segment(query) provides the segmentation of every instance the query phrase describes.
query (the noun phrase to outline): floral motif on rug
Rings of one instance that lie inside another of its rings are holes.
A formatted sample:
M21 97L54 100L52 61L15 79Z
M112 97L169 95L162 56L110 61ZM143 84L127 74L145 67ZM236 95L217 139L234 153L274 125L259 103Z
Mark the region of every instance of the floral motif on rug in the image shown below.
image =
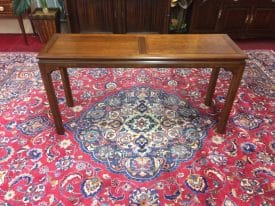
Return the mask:
M185 162L193 157L195 152L200 148L209 128L215 122L208 117L201 114L187 102L181 99L177 96L160 90L156 90L149 87L136 87L132 89L120 91L116 95L109 96L102 101L95 104L83 114L78 123L75 137L85 152L89 153L94 160L105 164L108 169L115 173L122 173L133 179L143 181L149 180L159 176L161 172L167 172L175 170L181 162Z
M46 129L50 126L50 122L48 118L41 116L37 116L33 118L32 118L17 125L17 127L23 134L28 135L33 135L38 134Z
M238 205L275 206L274 191L275 166L274 87L274 78L275 52L266 50L252 50L247 52L249 57L241 84L230 115L226 134L219 134L215 132L217 119L223 106L231 74L223 70L220 72L213 100L214 107L206 107L203 103L210 74L210 68L187 69L181 68L119 68L69 69L70 78L75 106L71 108L66 106L61 78L58 72L52 72L53 81L66 133L62 135L57 135L43 85L40 76L35 53L0 53L0 205L77 206L93 205L98 206L150 205L155 206Z
M256 94L269 96L273 98L275 98L275 92L274 88L275 82L275 63L272 58L271 60L270 58L270 54L267 52L256 51L258 50L252 52L248 52L249 59L248 59L250 67L247 67L246 72L245 78L247 83L247 86L255 92ZM260 70L258 69L261 68Z

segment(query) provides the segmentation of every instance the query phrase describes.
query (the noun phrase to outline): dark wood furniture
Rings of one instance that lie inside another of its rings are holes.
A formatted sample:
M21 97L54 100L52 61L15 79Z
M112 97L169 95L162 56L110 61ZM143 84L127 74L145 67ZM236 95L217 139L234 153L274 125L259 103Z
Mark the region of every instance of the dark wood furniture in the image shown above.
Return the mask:
M30 19L32 23L32 24L36 34L37 33L42 43L46 43L51 37L54 33L60 33L60 28L59 13L60 13L58 8L49 8L47 14L43 13L42 9L40 8L36 8L29 16Z
M101 32L108 33L135 33L139 32L156 33L168 33L169 16L170 8L170 0L65 0L65 5L67 12L68 27L70 28L70 32L75 33L97 33Z
M27 37L24 26L23 22L23 18L22 16L18 16L18 17L13 14L12 5L12 0L0 0L0 18L17 18L19 24L23 37L25 43L28 44Z
M224 133L233 102L243 74L246 56L227 35L218 34L208 35L161 35L157 34L145 35L93 34L55 34L40 53L38 55L40 71L47 95L57 131L58 134L64 134L64 129L62 120L52 82L51 73L56 70L61 72L62 79L68 106L73 106L73 100L68 77L67 68L72 67L77 68L86 67L84 68L105 67L147 68L150 67L195 67L199 68L204 67L213 67L205 102L209 107L212 103L212 99L220 68L224 68L232 72L232 78L227 95L224 107L221 113L217 128L217 132Z
M192 11L192 15L190 23L189 32L192 33L225 33L229 34L233 38L245 38L268 37L275 37L275 0L195 0L193 4Z
M188 10L192 15L190 24L189 28L189 32L192 33L213 33L215 30L216 24L218 17L219 10L221 2L221 0L194 0L193 7L192 5L192 10Z

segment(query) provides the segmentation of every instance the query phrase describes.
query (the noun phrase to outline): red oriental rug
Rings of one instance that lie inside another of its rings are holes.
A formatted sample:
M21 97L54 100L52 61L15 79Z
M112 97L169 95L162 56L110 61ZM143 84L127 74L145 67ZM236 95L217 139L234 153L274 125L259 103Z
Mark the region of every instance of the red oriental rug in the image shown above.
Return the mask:
M35 53L0 53L0 205L34 205L43 206L56 205L60 206L75 205L117 205L141 205L145 206L160 205L172 206L181 205L205 205L212 206L255 205L268 206L275 205L274 163L275 143L274 137L275 129L275 113L274 108L275 88L275 53L270 50L246 51L249 56L244 76L229 121L226 134L222 135L215 133L215 127L218 113L222 107L231 74L222 70L218 82L214 99L216 105L210 109L202 103L205 95L211 69L184 69L180 68L166 69L161 68L151 69L114 69L110 68L82 69L68 69L76 107L70 108L66 106L59 74L54 72L53 78L66 131L65 135L57 135L54 128L51 114L39 72Z

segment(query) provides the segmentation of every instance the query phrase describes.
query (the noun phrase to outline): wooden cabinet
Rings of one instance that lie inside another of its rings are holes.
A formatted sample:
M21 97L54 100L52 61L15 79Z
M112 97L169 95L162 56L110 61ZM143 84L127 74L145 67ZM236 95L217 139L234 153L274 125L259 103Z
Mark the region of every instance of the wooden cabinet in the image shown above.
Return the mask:
M0 0L0 17L9 16L13 16L12 7L12 1L10 0Z
M125 2L126 7L126 13L125 17L126 25L126 33L135 32L143 32L164 33L168 33L169 16L170 10L170 0L127 0L123 2Z
M222 5L219 12L218 20L216 26L215 31L221 33L226 33L230 35L232 37L238 37L242 38L245 37L246 33L246 28L249 21L250 13L251 15L252 6L251 2L248 0L225 0Z
M221 1L219 0L212 0L208 1L202 0L201 0L194 1L193 6L191 21L191 24L189 29L190 33L212 33L215 29L217 20L219 13Z
M266 37L275 37L275 0L219 0L221 1L213 0L198 0L194 2L192 12L192 16L189 29L189 33L225 33L229 34L233 38L243 38Z
M112 6L113 1L109 0L67 0L67 8L71 31L71 32L76 33L80 33L103 32L112 32L114 28L114 24L113 17L114 19L113 4Z
M170 4L170 0L66 0L66 5L67 9L69 26L72 33L92 33L96 32L113 33L134 33L138 32L161 33L167 33L168 31L169 18Z
M275 0L274 3L270 5L271 0L262 0L261 2L257 2L256 6L253 9L248 26L247 27L246 35L250 37L255 37L259 36L266 37L275 37Z

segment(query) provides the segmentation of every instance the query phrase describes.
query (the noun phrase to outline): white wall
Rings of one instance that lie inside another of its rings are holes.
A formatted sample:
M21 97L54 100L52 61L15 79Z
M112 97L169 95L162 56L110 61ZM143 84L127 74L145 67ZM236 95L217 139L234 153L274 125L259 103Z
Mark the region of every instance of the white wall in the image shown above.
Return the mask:
M21 33L20 27L18 22L16 18L12 19L14 18L9 19L3 18L5 19L0 19L0 33ZM29 19L24 19L24 25L26 33L31 33L33 32L32 29Z

